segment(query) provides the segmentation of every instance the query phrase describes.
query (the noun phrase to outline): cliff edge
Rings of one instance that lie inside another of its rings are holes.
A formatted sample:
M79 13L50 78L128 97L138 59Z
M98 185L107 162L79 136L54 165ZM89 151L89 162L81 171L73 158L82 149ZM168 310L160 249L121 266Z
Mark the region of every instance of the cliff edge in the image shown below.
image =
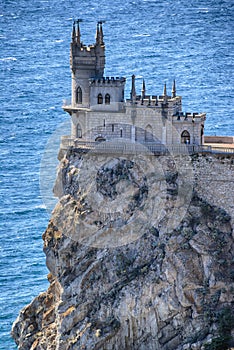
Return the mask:
M234 345L233 297L234 293L233 224L234 220L233 189L234 158L214 155L194 155L189 160L182 156L151 156L147 157L86 154L71 148L60 164L55 192L59 199L43 237L50 284L48 290L37 297L21 311L12 328L12 335L20 350L33 350L112 349L146 350L227 349Z

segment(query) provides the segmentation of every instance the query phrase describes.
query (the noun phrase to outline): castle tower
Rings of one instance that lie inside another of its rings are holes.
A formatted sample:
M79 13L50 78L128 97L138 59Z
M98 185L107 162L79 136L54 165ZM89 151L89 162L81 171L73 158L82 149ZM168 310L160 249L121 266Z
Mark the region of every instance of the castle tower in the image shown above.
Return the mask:
M81 40L80 25L81 20L78 20L73 23L72 40L70 50L70 65L72 73L72 106L77 105L81 107L89 107L90 96L89 79L94 77L94 79L103 77L105 65L105 45L103 39L102 22L97 22L96 39L95 44L87 46L83 44Z

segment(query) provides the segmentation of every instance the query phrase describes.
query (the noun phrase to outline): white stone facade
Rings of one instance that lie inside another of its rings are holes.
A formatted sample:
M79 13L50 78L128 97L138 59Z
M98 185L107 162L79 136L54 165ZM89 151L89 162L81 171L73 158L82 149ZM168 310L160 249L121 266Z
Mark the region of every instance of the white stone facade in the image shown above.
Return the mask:
M164 86L163 96L151 96L145 94L145 82L143 82L141 95L136 95L135 84L135 77L132 75L132 87L130 99L125 99L125 78L104 77L105 59L105 46L103 40L102 24L100 21L97 26L96 39L95 44L88 46L83 45L80 39L80 28L74 24L71 46L71 55L70 60L72 75L72 98L70 103L65 103L63 109L71 115L72 124L71 139L78 139L82 141L92 141L124 139L142 143L147 142L166 144L178 144L182 143L198 145L202 145L204 141L204 125L206 117L205 113L182 113L182 97L176 95L176 86L174 80L171 96L167 95L166 86Z

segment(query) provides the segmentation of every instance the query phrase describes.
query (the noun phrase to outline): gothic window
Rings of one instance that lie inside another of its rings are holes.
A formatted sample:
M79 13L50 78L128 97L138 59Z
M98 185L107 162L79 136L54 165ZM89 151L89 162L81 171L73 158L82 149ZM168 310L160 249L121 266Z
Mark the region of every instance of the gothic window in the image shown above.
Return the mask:
M186 144L190 144L190 135L188 131L186 130L184 130L181 135L181 143Z
M78 122L77 127L77 138L82 138L82 129L80 124Z
M101 93L99 93L97 99L97 103L99 104L103 104L103 97Z
M110 95L107 93L105 96L105 104L110 104Z
M82 90L80 86L78 86L76 90L76 103L78 104L82 104Z
M147 125L145 131L145 141L148 142L153 141L153 130L151 125Z

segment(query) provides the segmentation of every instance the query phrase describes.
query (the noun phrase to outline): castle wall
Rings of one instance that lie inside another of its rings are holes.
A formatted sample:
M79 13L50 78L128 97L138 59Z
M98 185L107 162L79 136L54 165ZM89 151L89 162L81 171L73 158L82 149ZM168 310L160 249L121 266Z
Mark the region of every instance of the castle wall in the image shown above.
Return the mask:
M109 140L112 138L124 137L122 138L132 139L133 131L129 132L129 128L123 128L123 125L127 125L134 126L137 131L134 140L140 142L151 141L170 144L181 144L181 135L184 130L188 131L190 135L190 143L197 144L197 145L201 144L201 124L198 120L194 122L177 120L172 117L169 112L166 117L162 116L161 109L157 108L138 107L138 108L127 107L122 103L118 103L116 108L121 111L116 112L111 105L109 109L104 105L100 105L100 109L98 111L97 105L94 106L95 110L81 111L73 113L72 122L72 138L76 138L77 136L76 130L78 122L81 126L84 140L94 141L97 136L101 136ZM115 125L110 132L107 126L109 125ZM147 133L147 127L152 136L151 139ZM91 130L97 130L94 132L90 133Z
M233 155L228 156L223 154L221 155L214 155L206 155L194 156L193 164L194 166L194 172L195 188L199 195L211 204L219 207L225 209L232 218L232 223L234 223L234 200L233 202L234 184L233 176L234 172L234 159Z

